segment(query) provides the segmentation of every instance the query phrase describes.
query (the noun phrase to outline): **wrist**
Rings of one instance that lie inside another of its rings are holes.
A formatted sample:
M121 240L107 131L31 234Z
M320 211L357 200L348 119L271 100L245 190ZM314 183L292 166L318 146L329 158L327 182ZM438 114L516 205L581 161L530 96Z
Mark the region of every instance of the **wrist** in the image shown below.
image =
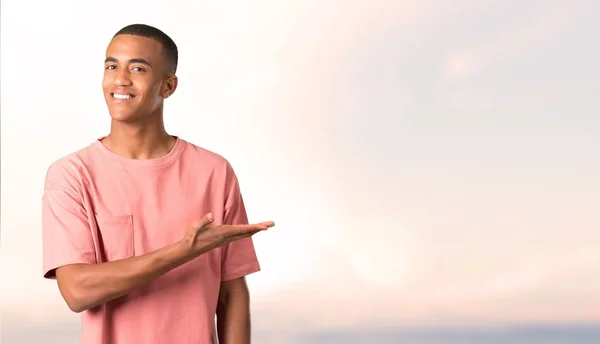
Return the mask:
M184 237L183 239L174 244L178 257L186 262L193 260L207 251L204 247L199 248L197 244L193 238Z
M194 259L195 258L192 247L191 247L186 238L178 241L171 245L170 251L172 259L180 264L183 264Z

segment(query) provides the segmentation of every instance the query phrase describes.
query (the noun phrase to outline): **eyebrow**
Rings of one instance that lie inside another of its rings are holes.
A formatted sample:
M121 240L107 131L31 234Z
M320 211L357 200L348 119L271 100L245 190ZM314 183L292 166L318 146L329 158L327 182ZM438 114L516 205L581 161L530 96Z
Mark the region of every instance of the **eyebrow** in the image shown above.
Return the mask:
M137 63L144 64L150 67L151 67L151 64L146 60L142 58L133 58L128 61L129 64L133 63ZM118 61L118 59L109 56L105 59L105 63L110 62L117 63Z

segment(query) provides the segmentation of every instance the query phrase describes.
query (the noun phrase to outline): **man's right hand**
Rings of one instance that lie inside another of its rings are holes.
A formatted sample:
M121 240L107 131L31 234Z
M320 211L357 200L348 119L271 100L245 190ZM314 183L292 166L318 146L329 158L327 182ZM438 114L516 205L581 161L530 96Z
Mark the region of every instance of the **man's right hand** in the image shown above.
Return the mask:
M211 250L225 245L233 241L249 237L259 232L274 226L272 221L257 223L259 224L233 225L227 225L211 226L213 219L213 215L209 213L205 215L202 219L193 223L186 232L183 240L195 256L205 253Z

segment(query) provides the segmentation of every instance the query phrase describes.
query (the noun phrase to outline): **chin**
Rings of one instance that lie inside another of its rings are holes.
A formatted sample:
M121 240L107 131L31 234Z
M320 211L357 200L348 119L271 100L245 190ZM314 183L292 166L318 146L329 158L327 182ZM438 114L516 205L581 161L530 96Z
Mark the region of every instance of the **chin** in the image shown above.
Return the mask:
M134 113L130 112L118 111L109 111L111 116L112 120L122 122L135 122L139 120L139 116L138 116Z

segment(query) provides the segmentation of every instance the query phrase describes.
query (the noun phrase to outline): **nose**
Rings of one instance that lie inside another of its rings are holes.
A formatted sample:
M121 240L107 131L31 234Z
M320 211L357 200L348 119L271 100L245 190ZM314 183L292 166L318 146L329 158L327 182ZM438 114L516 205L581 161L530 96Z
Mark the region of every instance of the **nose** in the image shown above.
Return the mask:
M122 68L117 72L114 80L115 86L127 86L131 85L132 81L131 82L130 74L128 70L124 68Z

